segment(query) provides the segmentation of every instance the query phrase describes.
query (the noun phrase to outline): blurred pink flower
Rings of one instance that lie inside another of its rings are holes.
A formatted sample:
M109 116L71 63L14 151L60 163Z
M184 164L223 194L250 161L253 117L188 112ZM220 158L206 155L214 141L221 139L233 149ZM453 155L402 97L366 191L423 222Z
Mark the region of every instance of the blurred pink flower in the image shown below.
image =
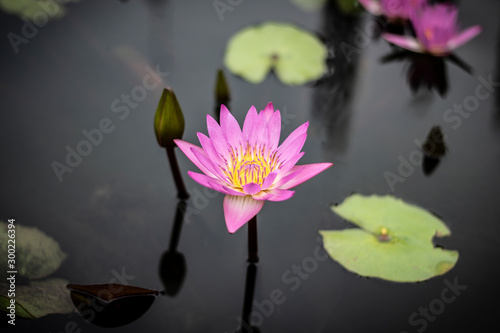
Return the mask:
M369 12L373 14L378 16L383 15L390 19L408 19L413 11L417 10L426 3L426 0L358 0L365 8Z
M401 47L415 52L424 53L429 53L438 56L442 56L450 54L454 49L465 43L480 33L482 29L479 25L474 26L460 32L457 23L458 10L455 6L439 4L434 6L425 6L410 15L410 19L416 33L416 37L398 35L387 33L382 35L386 40Z
M226 194L223 204L226 224L229 232L233 233L257 214L263 207L265 200L278 201L289 199L294 193L291 188L309 179L331 166L333 163L321 163L305 165L295 165L304 153L300 152L305 142L307 135L308 122L303 124L290 134L286 140L278 147L281 128L281 116L278 110L274 111L273 104L269 103L259 114L253 105L247 113L242 130L234 117L224 105L221 106L220 125L208 114L207 123L209 137L197 132L202 148L181 140L175 140L176 144L184 153L204 174L187 171L193 179L202 185Z

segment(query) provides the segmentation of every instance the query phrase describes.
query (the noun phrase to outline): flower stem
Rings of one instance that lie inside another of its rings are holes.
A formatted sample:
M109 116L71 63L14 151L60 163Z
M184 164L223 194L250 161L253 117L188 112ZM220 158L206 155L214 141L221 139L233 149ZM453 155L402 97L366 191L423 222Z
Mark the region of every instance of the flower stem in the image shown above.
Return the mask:
M247 261L251 263L256 263L259 261L258 252L257 231L257 216L254 216L248 223L248 259Z
M189 198L189 194L186 189L182 178L176 157L174 150L174 146L168 145L166 148L166 150L172 173L175 183L178 192L177 197L184 200L185 199Z

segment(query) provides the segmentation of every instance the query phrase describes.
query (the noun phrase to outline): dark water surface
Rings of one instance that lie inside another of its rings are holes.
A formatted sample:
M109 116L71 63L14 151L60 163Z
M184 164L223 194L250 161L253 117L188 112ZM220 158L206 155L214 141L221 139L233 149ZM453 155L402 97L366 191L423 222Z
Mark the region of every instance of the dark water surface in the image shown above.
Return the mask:
M357 29L365 29L370 16L346 17L331 5L322 11L304 12L288 1L245 1L224 14L221 21L211 1L107 1L85 0L70 5L66 17L51 21L15 53L6 35L10 32L20 33L24 23L16 17L0 12L2 43L0 89L2 103L0 220L16 217L16 223L36 227L55 238L69 256L55 275L76 284L109 283L119 272L127 274L127 283L146 288L178 292L159 296L144 315L128 325L115 328L113 332L235 332L242 314L247 272L246 253L247 239L246 226L234 234L228 234L223 218L222 195L213 195L186 176L186 184L192 195L187 203L190 218L183 223L174 261L185 263L186 277L178 288L163 285L159 270L162 257L168 250L178 201L164 150L157 145L153 130L154 113L164 84L173 87L186 117L185 141L198 143L196 132L206 132L205 115L213 112L215 72L222 66L226 42L241 27L271 20L294 23L323 37L331 48L333 72L318 84L295 87L284 86L272 75L257 86L226 73L232 93L230 108L241 124L250 105L262 109L270 100L284 115L281 141L302 122L311 121L301 163L334 162L334 166L296 189L295 197L283 202L267 202L259 215L259 262L256 268L254 299L257 304L268 304L276 290L283 292L278 305L258 310L259 332L450 332L483 331L492 326L498 313L499 198L500 142L499 86L465 116L443 116L455 104L469 103L483 77L499 81L498 0L460 2L462 27L481 24L484 32L456 52L473 70L472 75L447 60L445 65L448 87L445 96L423 89L413 94L407 82L408 60L382 63L381 58L393 50L384 40L370 40L348 59L339 47L343 43L354 45ZM433 126L440 125L447 138L448 153L428 176L419 161L394 188L393 194L438 214L452 230L452 236L438 241L443 247L460 251L459 261L450 272L422 283L402 284L358 277L330 259L318 261L318 230L351 227L328 209L330 204L342 202L350 193L385 194L392 192L383 174L390 172L397 174L401 158L408 161ZM105 118L113 129L60 182L51 165L55 161L65 164L66 145L74 149L85 137L82 131L98 128ZM74 332L101 332L107 330L86 322L77 312L69 315L52 315L36 320L16 322L15 332L65 332L68 322L76 322ZM166 72L164 82L128 106L121 96L137 92L149 70ZM451 302L440 302L443 290L455 282L466 287ZM178 151L179 163L183 170L197 169ZM431 305L436 313L422 314Z

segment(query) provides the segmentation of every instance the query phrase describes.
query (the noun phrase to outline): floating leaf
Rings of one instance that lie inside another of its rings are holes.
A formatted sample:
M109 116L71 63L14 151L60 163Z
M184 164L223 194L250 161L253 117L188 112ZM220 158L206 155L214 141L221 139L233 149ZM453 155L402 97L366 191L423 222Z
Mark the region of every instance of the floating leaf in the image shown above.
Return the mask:
M23 19L26 19L37 22L41 17L45 17L46 19L55 17L58 18L62 17L66 12L66 7L58 3L63 1L55 0L47 0L43 1L35 0L0 0L0 9L1 9L8 13L16 15ZM65 3L70 2L75 2L80 0L65 0Z
M59 244L52 238L34 227L28 227L17 224L14 224L16 233L15 241L16 257L15 256L16 265L15 269L19 276L31 279L36 279L48 276L57 270L60 266L66 255L60 248ZM7 228L7 223L0 221L0 249L7 249L8 245ZM7 267L7 254L0 256L0 267Z
M324 247L332 258L337 261L347 269L362 276L374 277L397 282L411 282L422 281L447 272L454 266L458 258L458 252L446 250L435 247L432 243L432 238L448 236L450 231L442 221L427 211L391 196L363 196L355 194L345 200L341 205L332 206L332 210L345 219L361 227L336 231L319 231L323 237Z
M49 314L64 314L71 313L74 307L71 301L69 292L66 288L68 281L56 278L39 281L32 281L27 285L16 284L15 293L15 298L16 316L32 319L39 318ZM9 289L9 284L2 283L0 286L0 306L3 311L10 311L6 309L10 304L10 298L8 297Z
M326 46L310 33L290 24L270 22L262 25L246 28L234 35L228 43L225 58L225 64L232 73L241 76L248 81L255 84L262 82L270 70L274 69L278 77L284 84L295 85L300 85L312 80L320 78L327 70L326 62L327 52Z
M159 292L155 290L146 289L138 287L116 284L80 285L71 284L66 287L71 291L71 298L74 304L80 313L85 319L98 326L105 327L115 327L124 325L136 320L144 314L151 306Z

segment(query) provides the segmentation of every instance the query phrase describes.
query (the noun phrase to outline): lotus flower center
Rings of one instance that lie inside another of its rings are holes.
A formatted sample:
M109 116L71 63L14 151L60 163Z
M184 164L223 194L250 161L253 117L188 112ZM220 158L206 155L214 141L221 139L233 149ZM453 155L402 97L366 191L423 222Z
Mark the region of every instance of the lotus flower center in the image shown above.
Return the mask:
M232 148L230 157L231 159L227 165L227 170L225 173L229 181L233 186L241 188L245 185L251 183L256 183L261 185L269 174L276 169L278 165L275 151L271 153L265 146L259 147L260 146L251 147L249 144L246 149L239 147L239 149Z

